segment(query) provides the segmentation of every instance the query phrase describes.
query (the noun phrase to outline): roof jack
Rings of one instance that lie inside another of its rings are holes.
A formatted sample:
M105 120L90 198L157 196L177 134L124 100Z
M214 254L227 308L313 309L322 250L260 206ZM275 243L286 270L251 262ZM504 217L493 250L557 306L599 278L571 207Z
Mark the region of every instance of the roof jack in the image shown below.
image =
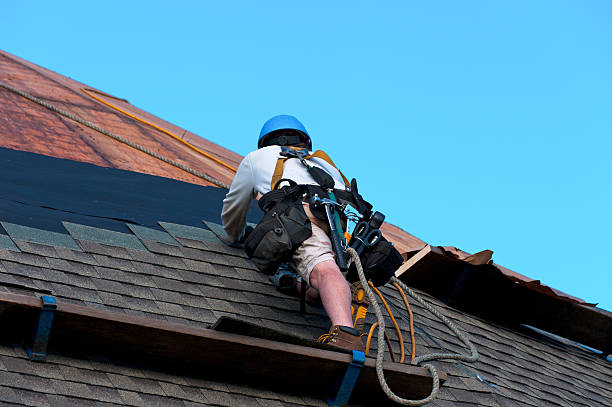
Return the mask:
M48 342L51 329L57 304L56 298L49 296L40 296L43 304L40 314L37 327L34 332L31 348L25 348L31 360L43 362L46 360Z

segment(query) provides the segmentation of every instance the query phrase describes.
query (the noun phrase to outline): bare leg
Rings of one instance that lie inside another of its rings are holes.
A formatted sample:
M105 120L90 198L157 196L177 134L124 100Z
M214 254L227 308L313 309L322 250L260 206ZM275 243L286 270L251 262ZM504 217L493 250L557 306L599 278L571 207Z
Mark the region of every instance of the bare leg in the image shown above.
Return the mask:
M346 280L333 260L327 260L316 265L312 271L310 277L310 283L319 293L324 307L333 325L339 325L353 327L350 310L351 302L351 294L350 289Z

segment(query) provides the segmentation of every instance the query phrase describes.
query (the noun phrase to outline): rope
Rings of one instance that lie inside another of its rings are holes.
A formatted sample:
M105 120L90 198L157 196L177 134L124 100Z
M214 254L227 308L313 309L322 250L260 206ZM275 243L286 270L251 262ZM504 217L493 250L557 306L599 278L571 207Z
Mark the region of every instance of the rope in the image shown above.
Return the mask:
M99 102L132 118L153 128L175 139L190 148L204 156L237 173L237 169L220 160L209 154L199 149L181 138L162 128L150 122L136 116L104 100L96 96L89 91L97 92L95 90L89 89L81 88L81 92L82 91L89 96Z
M403 300L409 315L409 321L411 341L411 364L415 358L416 347L414 333L413 314L411 308L404 292L398 284L394 280L393 284L401 294Z
M367 294L374 309L378 323L378 346L376 360L376 372L381 386L387 397L398 404L412 406L421 406L432 401L436 396L439 390L439 376L435 367L430 364L423 365L431 374L433 383L431 393L425 398L418 400L405 399L398 396L390 389L385 379L383 367L385 345L384 335L380 334L385 332L385 322L379 305L373 291L367 283L361 262L357 253L353 248L348 247L345 252L350 256L355 264L360 280ZM448 359L470 361L474 361L479 357L476 349L466 336L449 320L428 304L416 293L395 277L392 279L413 298L445 323L460 339L470 350L471 355L466 355L446 353L434 353L421 356L414 359L411 363L417 365L425 361L437 359Z
M368 356L371 342L372 336L374 329L378 326L378 322L375 322L370 328L367 338L365 350L365 355ZM388 336L385 331L385 334L384 332L386 344L390 351L390 357L392 362L395 362L395 358L393 353L391 344L390 340ZM401 360L400 363L404 363ZM361 334L364 335L366 334Z
M45 101L30 94L13 87L13 86L0 82L0 87L17 94L52 111L105 135L113 139L160 160L176 167L184 171L222 188L230 189L228 185L214 178L207 174L196 171L180 163L163 156L149 149L122 137L116 135L100 127L89 121L83 119L69 112L63 110Z
M414 365L427 361L442 359L449 360L457 360L469 362L475 362L478 358L478 351L468 338L455 324L429 304L420 296L395 276L391 279L395 282L413 298L418 302L426 309L442 321L463 343L470 350L470 355L451 353L431 353L417 357L412 363Z
M390 317L396 331L400 345L400 359L399 363L404 363L405 357L405 349L403 337L401 331L391 310L384 297L380 291L369 281L368 282L369 285L380 298L387 312ZM373 332L371 329L368 338L369 340ZM389 349L391 356L393 351L389 345Z

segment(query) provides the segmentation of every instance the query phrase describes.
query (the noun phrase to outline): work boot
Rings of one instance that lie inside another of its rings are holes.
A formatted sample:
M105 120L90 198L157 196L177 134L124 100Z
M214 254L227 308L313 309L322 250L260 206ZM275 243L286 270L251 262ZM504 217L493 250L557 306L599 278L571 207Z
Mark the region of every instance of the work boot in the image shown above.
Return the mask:
M352 299L351 308L351 314L354 326L358 331L362 332L364 327L366 315L370 302L370 301L360 281L356 281L350 285L351 295Z
M318 340L319 343L324 343L339 348L349 350L355 350L364 352L364 348L361 339L360 332L352 327L333 325L330 329L328 334L321 335Z

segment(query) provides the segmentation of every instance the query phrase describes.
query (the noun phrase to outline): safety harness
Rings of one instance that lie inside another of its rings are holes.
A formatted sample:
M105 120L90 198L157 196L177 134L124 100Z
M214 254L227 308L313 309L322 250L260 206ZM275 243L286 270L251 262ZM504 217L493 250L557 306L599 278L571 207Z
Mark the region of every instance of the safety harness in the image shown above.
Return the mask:
M372 205L368 202L359 194L355 178L349 182L342 172L338 169L329 156L324 152L320 150L310 153L308 149L286 146L281 146L281 152L276 164L271 183L271 190L273 191L277 189L283 176L285 162L291 158L298 158L318 185L304 185L310 197L317 195L323 198L329 198L336 202L348 203L356 209L366 219L371 216ZM318 167L310 165L307 160L310 158L319 158L325 161L339 172L343 180L345 187L344 189L336 189L334 179L324 170ZM311 206L314 215L318 218L325 221L325 217L322 212ZM339 230L345 229L339 223L335 226ZM344 240L344 234L339 239Z
M312 166L305 160L311 158L319 158L325 161L337 170L338 170L344 181L345 187L350 188L350 184L348 180L336 166L328 155L324 152L320 150L310 153L308 149L286 146L281 146L281 155L278 159L276 165L271 182L271 189L274 190L277 184L282 178L284 170L284 165L287 160L291 158L298 158L302 164L306 167L309 173L322 188L326 188L329 182L326 177L332 178L326 172L317 167ZM320 175L322 171L326 175ZM332 189L335 183L331 185Z

